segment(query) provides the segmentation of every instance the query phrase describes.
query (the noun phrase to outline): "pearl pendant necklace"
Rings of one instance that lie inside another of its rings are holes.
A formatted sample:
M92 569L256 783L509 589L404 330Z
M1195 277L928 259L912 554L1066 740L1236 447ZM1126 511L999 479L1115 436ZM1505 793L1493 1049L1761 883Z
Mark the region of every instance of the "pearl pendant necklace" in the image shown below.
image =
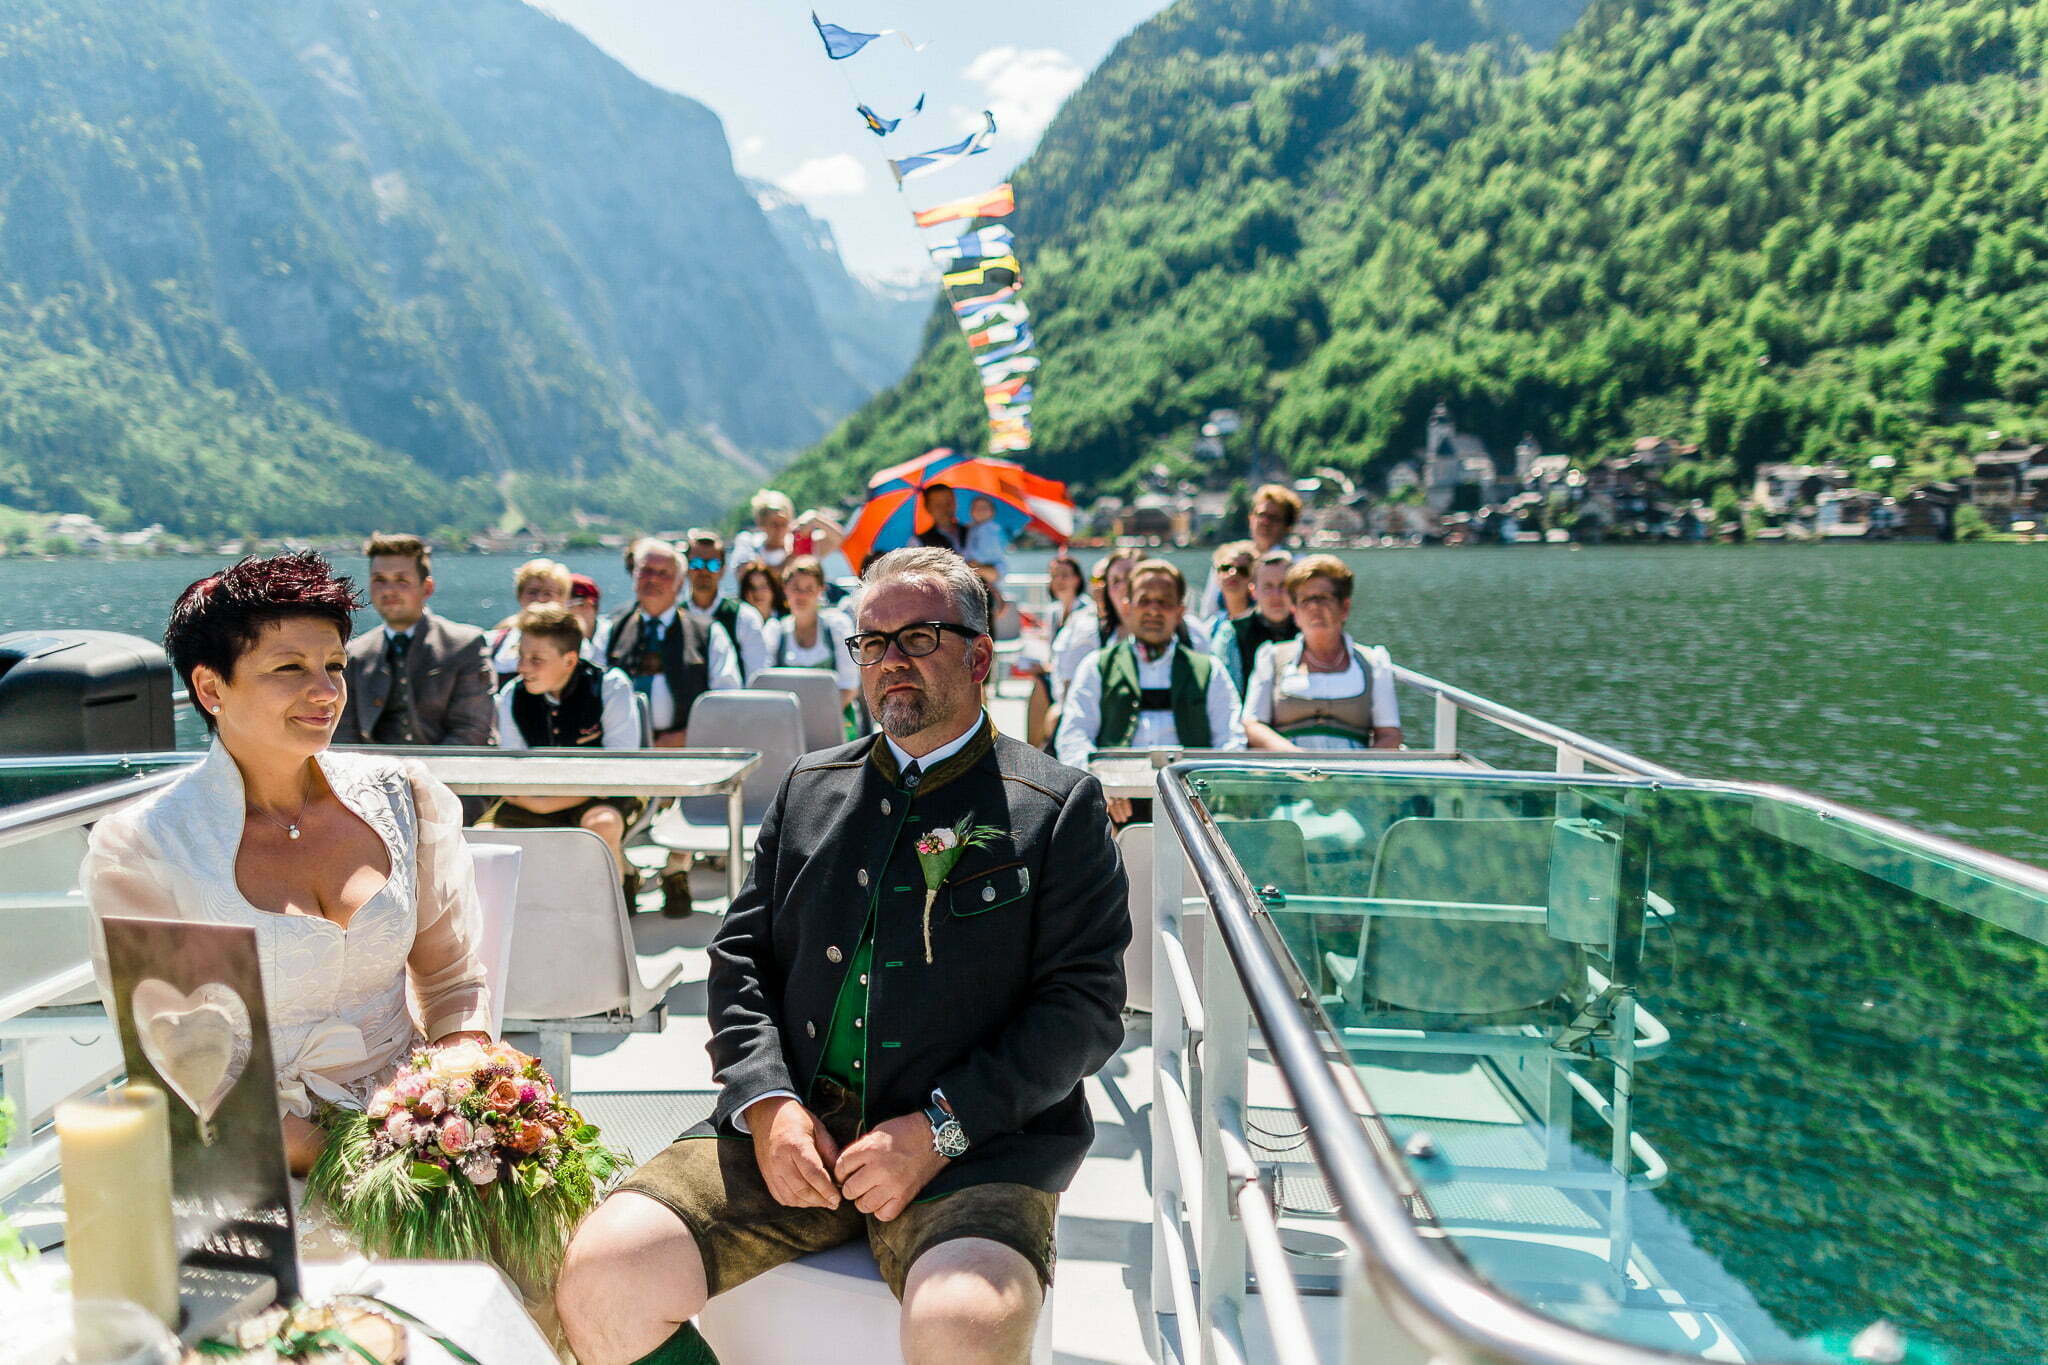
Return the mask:
M285 830L289 839L293 841L300 840L302 833L300 824L310 799L311 793L310 788L302 799L301 806L289 822L280 819L266 810L252 805L248 807L261 815L267 820Z

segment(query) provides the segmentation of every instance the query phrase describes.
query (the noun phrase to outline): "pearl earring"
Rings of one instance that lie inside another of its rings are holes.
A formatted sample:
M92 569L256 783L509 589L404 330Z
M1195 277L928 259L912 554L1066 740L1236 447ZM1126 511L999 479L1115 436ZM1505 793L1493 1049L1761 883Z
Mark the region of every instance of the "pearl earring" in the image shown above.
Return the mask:
M213 714L218 715L220 714L222 709L220 705L216 704L209 708Z

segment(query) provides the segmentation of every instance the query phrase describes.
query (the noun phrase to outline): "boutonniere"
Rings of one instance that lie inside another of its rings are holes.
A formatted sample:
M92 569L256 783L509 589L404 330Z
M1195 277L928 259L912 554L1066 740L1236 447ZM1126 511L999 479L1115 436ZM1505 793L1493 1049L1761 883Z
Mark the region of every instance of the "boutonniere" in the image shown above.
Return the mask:
M999 827L984 825L970 827L971 816L967 816L951 827L942 827L920 837L915 846L925 882L925 899L923 919L923 938L927 965L932 964L931 915L937 893L965 851L970 848L986 845L1003 832Z

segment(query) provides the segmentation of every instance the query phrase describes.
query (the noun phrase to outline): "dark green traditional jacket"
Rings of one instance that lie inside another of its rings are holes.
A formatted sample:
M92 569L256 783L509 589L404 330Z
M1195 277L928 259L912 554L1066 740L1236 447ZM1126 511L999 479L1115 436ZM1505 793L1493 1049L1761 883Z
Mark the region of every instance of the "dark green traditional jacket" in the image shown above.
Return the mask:
M1102 674L1099 728L1095 743L1096 748L1123 748L1132 744L1140 710L1171 709L1175 717L1176 742L1183 748L1210 748L1213 740L1207 702L1213 660L1184 646L1176 646L1170 672L1170 685L1164 698L1152 695L1155 689L1141 689L1134 643L1127 637L1105 648L1098 664Z
M733 1135L732 1116L775 1090L808 1096L824 1057L837 1002L865 935L874 936L864 1032L864 1126L923 1110L934 1087L944 1090L971 1143L924 1191L931 1196L984 1182L1015 1182L1054 1192L1064 1188L1084 1159L1093 1135L1081 1082L1108 1061L1122 1041L1123 952L1130 935L1125 882L1098 781L994 731L985 718L975 740L909 787L879 735L799 759L763 822L750 875L710 947L709 1048L721 1094L707 1130ZM924 883L914 846L918 834L964 820L1003 831L990 845L967 850L949 875L932 908L932 963L923 955Z

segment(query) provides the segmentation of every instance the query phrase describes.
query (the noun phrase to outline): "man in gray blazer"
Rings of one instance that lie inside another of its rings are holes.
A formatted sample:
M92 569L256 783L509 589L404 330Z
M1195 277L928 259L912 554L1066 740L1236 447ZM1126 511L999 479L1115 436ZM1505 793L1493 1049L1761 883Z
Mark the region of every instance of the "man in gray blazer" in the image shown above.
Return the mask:
M370 568L370 600L384 623L352 639L347 646L348 701L335 731L335 743L487 745L495 742L494 680L485 633L476 627L442 620L426 609L434 588L429 550L419 536L378 534L364 545Z

